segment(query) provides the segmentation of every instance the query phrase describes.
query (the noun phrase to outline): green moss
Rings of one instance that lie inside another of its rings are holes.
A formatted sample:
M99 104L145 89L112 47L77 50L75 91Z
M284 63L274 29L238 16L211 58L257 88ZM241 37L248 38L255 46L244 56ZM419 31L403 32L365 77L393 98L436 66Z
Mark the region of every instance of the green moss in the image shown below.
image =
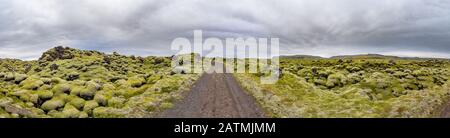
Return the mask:
M115 88L115 86L109 83L105 84L104 83L102 90L114 90Z
M121 80L117 80L115 83L117 86L122 87L126 87L130 86L126 80L120 79Z
M93 98L94 97L97 90L94 88L84 88L84 90L83 88L81 92L80 90L79 96L85 99L89 100Z
M52 83L52 79L48 78L41 78L40 80L45 84L51 84Z
M0 73L0 79L4 78L4 77L6 74L7 73L1 72Z
M329 88L337 87L341 87L346 84L347 84L347 79L344 74L340 73L337 73L329 75L327 81L326 86Z
M154 84L161 79L162 79L162 76L160 75L153 75L147 78L147 84Z
M81 98L75 97L77 98L74 98L68 103L78 109L82 110L85 104L85 100Z
M96 82L92 81L87 81L89 82L86 82L85 86L86 84L86 88L96 90L100 90L101 89L101 85Z
M30 102L25 101L27 102L25 103L26 107L34 107L34 103Z
M108 107L121 108L123 107L125 102L126 102L126 99L118 97L112 97L112 98L108 100Z
M179 86L175 85L171 85L173 86L167 86L161 87L161 92L165 93L172 92L178 90Z
M93 117L96 118L122 118L126 116L127 112L121 109L119 109L108 107L98 107L93 110Z
M37 94L25 93L27 94L22 94L20 97L20 99L26 102L37 103L38 103L39 97Z
M139 87L143 85L145 81L145 79L141 77L135 76L136 77L132 77L127 80L129 81L127 81L130 86L135 87Z
M54 77L55 78L51 78L51 83L56 84L65 83L66 81L60 78Z
M13 117L9 114L7 113L0 113L0 118L11 118Z
M179 89L180 85L183 82L178 82L182 79L178 77L174 77L172 78L166 78L159 81L154 85L156 89L156 91L164 93L167 93L175 91Z
M54 93L54 94L69 93L70 93L71 89L70 85L66 84L58 84L54 86L52 90Z
M66 104L66 105L63 110L62 113L63 113L65 118L79 118L80 114L80 111L75 107L70 104Z
M77 96L69 95L65 93L61 94L54 95L54 98L52 99L60 99L64 101L66 103L70 102L72 99L77 98Z
M36 90L43 85L44 85L44 82L38 78L34 76L35 77L30 77L20 83L20 84L22 87L22 88L30 90Z
M314 83L317 85L327 86L325 85L327 85L327 81L324 79L316 79L315 81L314 79Z
M9 117L14 118L20 118L20 115L15 113L13 113L9 115L11 116Z
M52 86L47 84L45 84L41 86L38 90L51 90L52 88Z
M83 91L85 88L82 86L75 86L71 88L70 94L73 95L79 96L82 90Z
M37 108L30 108L28 109L32 112L33 116L45 115L45 111L41 109Z
M142 94L148 90L150 86L151 85L145 85L139 88L131 88L126 91L116 91L116 95L121 96L125 96L123 97L128 98Z
M17 91L8 93L8 95L19 97L19 96L30 93L30 91L28 90L19 90Z
M79 113L79 118L89 118L89 117L88 113L87 113L83 111Z
M106 96L102 94L98 93L94 96L94 100L101 105L105 106L106 105L108 104L108 100Z
M126 107L130 107L137 108L135 107L141 108L148 112L152 112L156 110L158 107L159 106L158 101L160 99L156 99L156 96L147 96L142 95L138 96L130 98L128 102L126 102Z
M9 104L13 102L14 101L13 98L7 97L0 97L0 104Z
M123 96L127 95L127 91L123 89L118 89L120 90L113 90L112 93L114 96Z
M25 80L25 78L26 80L28 76L25 74L15 74L14 77L14 81L15 83L19 83Z
M61 112L54 110L52 110L50 111L46 114L54 118L67 118L67 116L65 116L65 114Z
M48 51L38 60L34 61L25 61L4 59L0 59L0 98L6 97L11 100L11 104L16 104L24 108L32 110L33 114L29 116L19 115L8 115L8 117L76 117L76 110L86 110L79 113L79 117L86 117L93 116L92 110L100 106L110 106L118 108L122 107L128 110L135 107L142 106L152 112L159 107L161 101L167 102L174 97L181 96L177 93L170 94L166 93L164 94L157 93L162 91L167 92L175 91L183 84L194 80L188 80L186 76L192 76L187 74L167 76L170 72L170 58L164 57L132 57L122 56L117 54L111 55L93 51L86 51L59 47ZM140 97L141 101L134 102L129 99ZM167 80L159 83L163 79ZM154 99L150 101L144 99ZM157 88L158 92L153 91ZM112 102L108 101L112 98Z
M79 79L80 75L78 72L71 72L67 74L65 74L65 78L66 80L71 81Z
M64 107L65 103L64 100L60 99L52 99L50 100L49 100L45 102L41 105L41 109L45 110L46 111L56 110L56 109Z
M15 77L13 73L7 73L6 75L5 73L4 80L7 81L11 81L15 79Z
M33 94L32 91L26 90L20 90L15 92L9 93L8 94L9 96L13 96L18 97L21 101L25 102L29 102L36 103L38 102L38 96L37 94Z
M174 105L172 103L168 102L163 102L160 106L161 109L164 110L168 109L173 108Z
M98 107L99 105L96 101L90 100L92 101L86 101L84 106L83 111L88 113L92 113L92 110Z
M259 102L272 116L279 117L413 117L419 117L430 116L432 111L441 104L443 100L438 100L443 89L447 87L435 76L448 76L448 74L440 73L438 67L444 65L448 65L448 62L443 64L428 62L430 61L409 60L405 61L401 60L395 60L395 63L387 60L353 60L349 62L330 59L315 60L281 59L282 76L277 84L269 85L263 85L249 82L258 82L259 78L251 75L239 76L241 83L257 98ZM303 83L303 77L307 84L313 86L308 88L300 87ZM274 97L278 97L278 101L268 97ZM344 75L333 76L340 73ZM297 76L289 76L293 74Z

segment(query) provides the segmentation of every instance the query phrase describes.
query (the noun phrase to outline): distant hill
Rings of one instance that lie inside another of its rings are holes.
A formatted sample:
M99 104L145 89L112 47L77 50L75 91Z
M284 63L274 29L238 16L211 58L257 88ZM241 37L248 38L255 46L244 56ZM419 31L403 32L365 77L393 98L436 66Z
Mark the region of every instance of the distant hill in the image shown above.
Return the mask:
M285 56L280 56L280 58L285 58L300 59L320 59L324 58L319 56L305 55L283 55Z
M433 58L415 57L404 57L392 56L377 54L361 54L359 55L350 55L334 56L329 58L332 59L396 59L413 60L448 60L450 59L442 58Z
M432 58L414 57L403 57L386 55L376 54L360 54L358 55L346 55L334 56L329 58L319 57L321 56L305 55L284 55L280 56L280 58L297 59L395 59L414 60L450 60L450 59L442 58Z
M329 57L332 59L401 59L401 57L393 56L389 56L377 54L363 54L359 55L347 55L337 56Z
M36 61L45 62L49 62L58 60L71 59L75 58L95 56L102 57L109 55L114 55L119 56L119 54L115 52L111 54L107 54L102 52L91 50L81 50L68 47L58 46L44 52L40 58ZM450 60L446 58L435 58L413 57L403 57L386 55L376 54L361 54L357 55L343 55L335 56L327 58L318 56L308 55L282 55L278 58L299 59L396 59L419 60ZM191 56L195 57L200 58L200 55L196 53L190 53ZM0 58L0 60L20 60L16 59ZM180 56L185 56L190 54L181 54ZM150 57L156 57L154 56L147 56ZM134 55L130 57L135 57ZM169 56L165 58L170 58ZM144 58L146 57L141 57Z

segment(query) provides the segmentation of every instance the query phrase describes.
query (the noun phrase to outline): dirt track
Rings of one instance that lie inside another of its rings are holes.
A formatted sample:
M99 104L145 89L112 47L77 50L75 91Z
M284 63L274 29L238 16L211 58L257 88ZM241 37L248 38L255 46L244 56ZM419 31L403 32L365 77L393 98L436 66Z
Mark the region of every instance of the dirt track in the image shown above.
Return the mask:
M438 117L441 118L450 118L450 101L449 104L448 102L444 108L443 108Z
M215 73L210 74L204 73L194 85L188 94L183 100L176 104L174 108L167 110L161 114L161 117L168 118L259 118L264 117L264 114L260 107L256 103L254 98L246 94L235 79L231 74Z

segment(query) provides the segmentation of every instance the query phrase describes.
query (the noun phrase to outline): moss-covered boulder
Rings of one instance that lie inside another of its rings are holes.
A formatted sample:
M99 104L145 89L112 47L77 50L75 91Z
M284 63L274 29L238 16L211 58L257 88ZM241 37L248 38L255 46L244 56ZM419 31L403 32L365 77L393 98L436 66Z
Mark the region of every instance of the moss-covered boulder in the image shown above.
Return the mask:
M52 88L52 86L47 84L45 84L43 85L36 90L51 90Z
M22 117L26 118L33 117L56 117L61 118L76 117L85 118L94 116L92 111L97 108L96 113L96 117L119 117L124 116L123 112L128 111L130 107L136 107L140 105L151 105L152 110L147 111L156 111L162 101L165 101L173 94L167 93L162 94L157 92L171 92L177 89L183 80L184 75L179 74L170 76L170 58L166 57L147 57L123 56L118 54L108 55L104 53L92 51L79 50L61 47L57 47L44 53L39 60L31 61L0 59L0 98L8 97L8 105L14 104L26 110L33 110L32 116L28 116L20 113L10 113L0 106L0 116L7 114L8 117ZM146 101L136 101L134 106L128 105L132 97L148 97L156 100L152 102ZM162 108L170 107L171 105L167 103L162 106ZM163 83L158 83L163 79L168 79ZM101 107L111 107L109 108L99 108ZM172 95L178 95L177 92Z
M119 97L112 97L112 98L108 100L108 107L121 108L123 107L125 102L126 102L126 99Z
M4 78L4 77L6 74L7 73L1 72L0 73L0 79Z
M84 107L83 106L83 111L88 113L92 113L92 110L100 106L99 105L96 101L90 100L92 101L86 101Z
M44 85L44 82L37 77L35 75L34 77L30 77L20 83L20 86L25 89L32 90L36 90L43 85Z
M46 90L42 90L44 91L39 91L35 93L38 95L39 99L43 100L47 100L52 98L53 96L53 92Z
M83 92L83 89L86 89L82 86L75 86L71 88L70 95L74 95L79 96L82 90Z
M161 103L161 104L159 108L163 110L173 108L174 107L173 103L168 102L165 102Z
M71 72L67 74L65 74L65 79L68 81L73 81L79 79L80 75L80 73L76 72Z
M46 111L56 110L56 109L64 107L65 103L64 100L58 98L56 99L49 100L45 102L41 105L41 109L45 110Z
M43 83L48 85L52 83L52 80L49 78L42 78L40 79Z
M25 78L26 80L28 76L25 74L15 74L14 77L14 81L15 83L19 83L25 80Z
M62 79L57 77L53 77L52 79L51 77L51 83L56 84L65 83L66 81Z
M66 93L70 93L71 89L71 86L68 84L58 84L54 86L52 90L54 93L55 94Z
M314 84L317 85L319 85L326 86L327 80L326 79L318 78L314 80Z
M5 73L4 80L7 81L11 81L15 79L15 77L13 73L7 73L6 75Z
M123 89L118 89L120 90L113 90L112 93L114 96L123 96L127 95L127 91Z
M147 78L147 84L154 84L161 79L162 79L162 76L160 75L151 75L151 76Z
M121 109L114 108L110 107L98 107L93 110L93 117L96 118L121 118L126 117L127 112L125 110Z
M80 110L82 110L85 104L85 100L81 98L77 97L73 98L69 103L71 105Z
M155 84L156 87L155 88L156 91L164 93L167 93L175 91L179 89L178 80L174 78L175 79L164 79Z
M115 84L116 86L121 87L126 87L130 86L128 82L126 80L122 79L118 80L115 82Z
M98 83L93 81L90 81L86 82L85 86L86 84L86 88L90 89L99 90L100 90L102 86Z
M34 104L38 103L39 98L40 97L36 94L27 93L25 94L20 95L20 99L25 102L29 102Z
M347 83L347 79L346 79L345 75L344 75L340 73L337 73L329 75L326 83L326 86L329 88L339 87L342 86Z
M74 49L69 48L67 47L59 46L54 48L53 48L49 50L44 53L43 54L39 59L39 61L46 62L44 61L49 62L57 60L71 59L75 57L75 54L74 54L76 50Z
M130 86L134 87L138 87L142 86L145 82L145 79L141 77L137 76L133 77L132 77L127 80L129 81L127 81Z
M84 88L84 90L83 88L81 92L80 90L79 96L85 99L89 100L93 99L93 98L95 95L97 91L95 88Z
M28 108L31 113L28 117L35 118L42 118L47 117L45 111L39 108Z
M108 101L107 97L103 94L99 93L98 93L94 96L94 100L101 105L105 106L106 104L107 106Z
M7 96L13 96L20 97L20 96L25 94L29 94L31 92L28 90L20 90L16 91L7 93Z
M13 98L7 97L0 97L0 105L6 105L11 103L15 100Z
M52 110L48 112L47 115L54 118L67 118L64 113L54 110Z
M26 102L37 103L38 101L38 95L33 93L31 92L33 91L25 90L19 90L14 92L8 93L8 96L14 96L20 99L21 101Z
M102 90L114 90L115 88L115 86L114 85L110 83L107 83L102 86Z
M66 104L66 105L63 110L62 113L63 113L65 118L79 118L80 114L80 112L77 108L70 104Z
M89 117L88 113L87 113L83 111L79 113L79 118L89 118Z

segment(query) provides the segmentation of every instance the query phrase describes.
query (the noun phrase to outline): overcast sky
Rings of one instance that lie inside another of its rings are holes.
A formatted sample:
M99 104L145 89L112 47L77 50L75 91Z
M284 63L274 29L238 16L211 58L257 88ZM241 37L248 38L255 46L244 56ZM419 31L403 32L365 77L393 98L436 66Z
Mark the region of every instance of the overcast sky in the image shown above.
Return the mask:
M185 37L192 38L193 30L202 29L205 37L275 37L280 38L281 54L303 54L325 56L372 53L403 56L438 57L450 58L450 0L444 0L175 0L4 0L0 0L0 58L36 59L47 49L60 45L68 46L76 48L109 52L115 51L129 55L169 55L175 52L170 50L171 41L178 37Z

